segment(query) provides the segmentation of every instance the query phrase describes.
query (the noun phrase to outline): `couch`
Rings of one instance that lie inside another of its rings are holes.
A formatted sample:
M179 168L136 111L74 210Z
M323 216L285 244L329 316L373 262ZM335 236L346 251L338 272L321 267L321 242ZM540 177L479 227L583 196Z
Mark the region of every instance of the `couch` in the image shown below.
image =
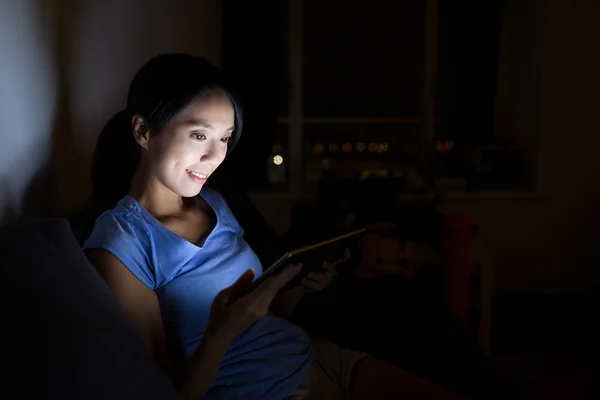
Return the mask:
M105 283L86 258L67 221L62 219L38 219L0 227L0 278L2 283L5 347L3 352L5 364L11 366L5 390L31 388L34 399L132 399L176 399L179 395L170 380L151 358L139 336ZM486 387L490 377L481 354L472 341L463 331L420 287L385 278L366 282L356 282L340 279L329 290L309 298L300 307L295 316L297 322L315 336L325 337L344 345L366 351L463 393L478 392ZM24 379L27 368L31 369L31 383L17 383L19 378ZM26 348L31 350L31 366L24 365Z
M0 227L0 278L2 285L3 342L2 360L8 371L4 378L3 391L7 398L29 398L21 391L31 389L31 399L148 399L166 400L178 398L178 394L170 380L151 358L139 336L107 286L84 255L71 232L68 221L60 219L39 219ZM31 365L26 364L28 348L31 354Z

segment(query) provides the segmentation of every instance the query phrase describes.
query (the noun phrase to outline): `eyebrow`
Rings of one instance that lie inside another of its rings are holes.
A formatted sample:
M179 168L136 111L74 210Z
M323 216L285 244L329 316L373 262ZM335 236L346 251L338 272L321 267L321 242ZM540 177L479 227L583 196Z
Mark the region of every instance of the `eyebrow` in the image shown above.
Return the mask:
M215 127L209 123L204 120L200 119L189 119L184 121L183 120L182 124L188 126L196 126L208 129L215 129ZM233 131L235 127L233 126L232 126L225 131Z

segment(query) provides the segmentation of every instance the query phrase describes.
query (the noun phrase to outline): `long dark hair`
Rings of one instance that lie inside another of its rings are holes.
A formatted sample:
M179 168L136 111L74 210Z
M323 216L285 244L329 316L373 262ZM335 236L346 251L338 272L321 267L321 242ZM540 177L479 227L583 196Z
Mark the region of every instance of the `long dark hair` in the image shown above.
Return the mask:
M234 131L228 145L228 154L237 145L242 129L243 119L241 106L231 85L222 70L203 59L185 54L168 54L155 57L148 62L138 71L130 85L126 109L113 116L105 125L99 136L94 153L92 167L93 199L98 199L115 201L127 194L140 159L140 147L133 137L132 119L134 115L138 114L144 117L151 135L157 135L170 125L178 114L197 98L212 89L219 88L225 92L233 105L235 116Z

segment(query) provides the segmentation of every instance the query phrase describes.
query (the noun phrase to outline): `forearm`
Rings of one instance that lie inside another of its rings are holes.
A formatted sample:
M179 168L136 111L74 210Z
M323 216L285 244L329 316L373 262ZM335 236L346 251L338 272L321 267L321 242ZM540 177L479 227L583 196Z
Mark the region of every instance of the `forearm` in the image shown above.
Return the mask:
M222 336L205 334L199 346L187 362L180 381L178 387L184 400L195 400L203 398L210 388L215 378L221 362L231 342L231 340Z
M274 300L271 306L271 310L279 317L287 319L291 316L298 304L306 293L302 286L298 286L279 294Z

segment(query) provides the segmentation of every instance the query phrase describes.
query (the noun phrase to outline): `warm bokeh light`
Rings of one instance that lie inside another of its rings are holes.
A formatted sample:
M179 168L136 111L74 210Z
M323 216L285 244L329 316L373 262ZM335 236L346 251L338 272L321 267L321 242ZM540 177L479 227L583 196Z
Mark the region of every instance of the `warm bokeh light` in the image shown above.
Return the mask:
M445 152L449 151L454 147L454 143L452 140L448 140L442 141L443 140L440 140L436 141L436 150L439 152Z
M387 152L389 147L388 143L387 142L379 144L378 149L379 152L382 153Z
M273 158L273 162L275 165L279 165L283 164L283 157L280 155L275 155Z

